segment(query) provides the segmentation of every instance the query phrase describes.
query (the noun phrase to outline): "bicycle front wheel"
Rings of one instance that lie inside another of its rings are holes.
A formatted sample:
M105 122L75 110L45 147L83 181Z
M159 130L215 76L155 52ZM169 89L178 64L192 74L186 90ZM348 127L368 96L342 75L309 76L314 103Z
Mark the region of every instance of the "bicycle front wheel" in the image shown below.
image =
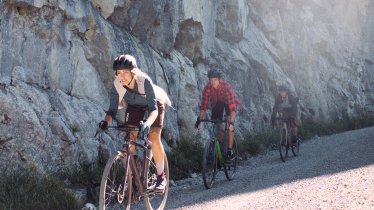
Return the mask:
M224 165L224 169L226 177L229 180L233 180L235 176L237 168L238 157L238 153L237 146L235 139L233 141L232 153L232 157L231 164L227 165L227 164Z
M280 133L279 146L278 144L281 159L284 163L286 161L288 154L288 147L287 130L285 128L281 128L283 129L280 129Z
M203 158L202 169L203 181L206 188L209 189L212 187L217 171L217 160L215 146L216 141L213 140L209 140L206 144L204 151Z
M148 210L160 210L164 209L166 204L168 195L169 187L169 173L168 162L166 154L164 156L164 172L165 188L164 192L158 192L154 189L156 184L157 176L157 170L155 161L152 157L151 155L150 160L152 161L148 161L149 165L145 167L148 168L148 172L147 187L148 187L147 192L144 199L146 206Z
M106 165L102 176L100 188L99 207L100 210L121 209L125 209L129 210L131 203L131 198L132 184L131 177L128 166L129 158L126 153L120 152L118 151L109 159Z

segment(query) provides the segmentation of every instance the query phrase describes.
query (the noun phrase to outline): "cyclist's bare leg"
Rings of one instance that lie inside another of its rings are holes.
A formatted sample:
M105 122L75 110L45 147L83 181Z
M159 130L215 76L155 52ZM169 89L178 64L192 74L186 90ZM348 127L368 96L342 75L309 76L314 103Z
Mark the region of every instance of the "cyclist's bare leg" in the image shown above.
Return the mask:
M151 127L150 133L149 134L149 138L152 143L152 151L153 155L156 165L157 171L157 175L162 175L164 171L164 150L163 146L161 142L161 134L162 128L160 127Z
M231 162L232 154L233 154L232 150L233 146L234 133L234 129L233 125L226 124L227 142L227 152L226 157L225 164L230 164ZM226 120L227 122L231 122L230 116L226 116Z
M136 141L136 138L138 134L138 131L130 131L132 132L128 133L128 138L132 141L134 141L132 142ZM132 155L134 155L136 151L135 149L136 149L134 145L131 145L130 147L130 151Z
M229 128L227 130L227 144L228 148L233 148L234 130L233 126L231 130L230 125ZM229 119L233 117L231 115L230 117L231 113L229 116L226 116L226 120L229 121L234 121Z
M298 137L298 125L295 118L294 117L291 121L291 126L292 138L292 142L293 144L297 142L296 141Z
M292 128L292 135L297 137L298 135L298 127L295 125L293 125Z
M290 120L291 125L292 135L297 137L298 135L298 125L296 117L291 117Z
M233 148L234 131L235 130L229 130L228 129L227 134L228 148Z

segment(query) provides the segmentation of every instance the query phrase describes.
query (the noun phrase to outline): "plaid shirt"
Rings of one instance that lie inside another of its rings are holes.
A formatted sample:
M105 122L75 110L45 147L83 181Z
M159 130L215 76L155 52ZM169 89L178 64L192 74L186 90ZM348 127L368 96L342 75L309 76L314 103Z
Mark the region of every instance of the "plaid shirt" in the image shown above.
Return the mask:
M206 85L203 91L202 102L200 108L200 110L206 111L207 110L209 106L209 101L212 108L215 106L217 102L223 102L227 104L231 112L232 111L236 111L237 106L241 104L239 99L234 92L230 84L225 81L221 80L219 85L217 89L216 89L209 83Z

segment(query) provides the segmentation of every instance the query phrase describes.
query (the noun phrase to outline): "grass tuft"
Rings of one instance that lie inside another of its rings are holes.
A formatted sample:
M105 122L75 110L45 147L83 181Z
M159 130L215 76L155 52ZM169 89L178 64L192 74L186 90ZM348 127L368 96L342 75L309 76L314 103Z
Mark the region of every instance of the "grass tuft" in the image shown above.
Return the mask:
M374 126L374 116L372 117L360 117L354 118L347 120L336 120L329 122L319 122L311 121L311 120L303 122L302 126L300 128L300 133L303 139L309 139L317 135L320 136L330 135L336 133L363 128L368 127Z
M185 178L189 176L194 172L201 172L201 166L203 151L203 147L202 143L191 138L184 138L178 142L177 147L173 148L171 152L167 153L169 163L170 173L170 179L178 179Z
M238 143L238 148L239 154L242 159L247 159L251 154L252 156L263 152L267 149L276 147L277 139L277 132L273 130L272 130L268 132L259 133L252 135L244 139L240 139L236 138L236 139Z
M75 198L71 191L67 190L64 186L63 182L50 175L41 174L31 168L26 170L20 170L8 175L2 175L0 182L0 209L55 209L57 210L74 209L78 208Z

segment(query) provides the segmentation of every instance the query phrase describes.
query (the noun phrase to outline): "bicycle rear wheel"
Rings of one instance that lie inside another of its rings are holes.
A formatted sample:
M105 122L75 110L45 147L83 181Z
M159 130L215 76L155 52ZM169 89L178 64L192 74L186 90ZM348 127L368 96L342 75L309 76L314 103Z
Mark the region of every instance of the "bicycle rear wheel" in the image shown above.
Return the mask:
M148 162L150 164L145 168L148 169L148 176L147 183L148 189L146 194L144 198L145 203L148 210L160 210L164 209L166 204L169 190L169 173L168 162L166 154L164 156L164 177L166 182L165 189L163 193L157 192L154 189L156 184L157 176L157 170L155 161L152 157L152 153L150 159L152 160Z
M237 145L235 140L235 138L233 142L232 153L233 155L232 160L230 165L226 165L225 163L224 168L225 174L227 179L230 180L234 179L236 173L236 169L238 160L238 154Z
M300 139L298 139L295 146L292 146L292 152L295 157L299 155L300 145Z
M131 200L132 184L131 177L128 166L129 158L126 153L120 152L118 151L109 159L106 165L102 176L100 188L99 205L99 210L121 209L125 209L129 210L131 205Z
M281 159L284 163L286 161L288 154L288 149L289 149L288 145L287 132L285 128L281 128L280 130L280 134L279 145L278 144Z
M212 187L215 177L217 173L217 159L216 155L215 144L218 142L210 139L206 144L204 151L203 158L202 169L203 181L206 188L209 189Z

